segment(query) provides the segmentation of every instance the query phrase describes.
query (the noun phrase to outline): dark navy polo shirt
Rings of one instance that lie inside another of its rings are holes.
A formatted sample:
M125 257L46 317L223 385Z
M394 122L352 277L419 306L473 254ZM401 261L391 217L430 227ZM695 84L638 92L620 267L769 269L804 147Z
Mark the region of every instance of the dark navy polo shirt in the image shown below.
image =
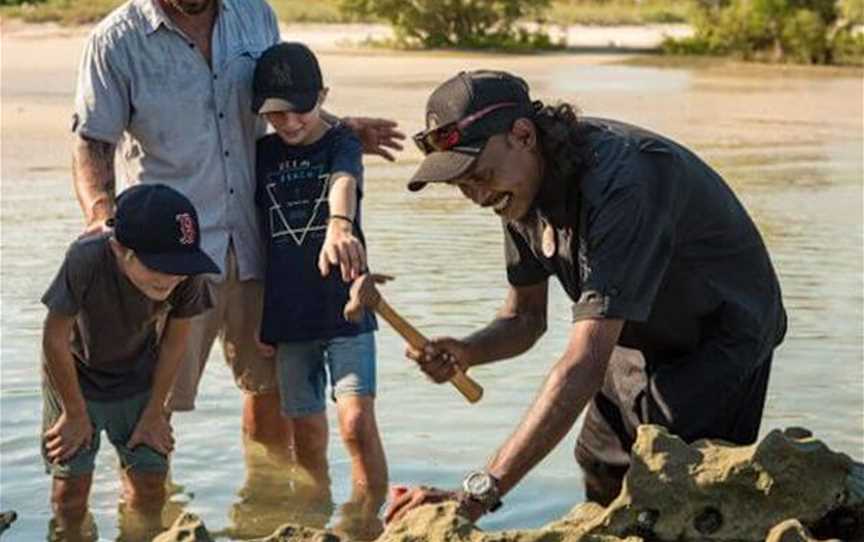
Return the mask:
M260 340L272 344L356 335L376 329L375 317L368 310L358 325L343 318L343 309L349 297L349 284L343 282L339 268L332 268L327 277L321 277L318 265L318 257L326 236L327 220L330 214L328 199L331 176L343 171L357 180L357 210L355 220L355 234L365 244L361 227L361 207L363 175L361 142L346 126L336 125L315 143L305 146L288 146L274 133L258 140L256 173L257 183L256 200L261 218L266 250L265 292Z
M515 286L533 285L555 275L573 302L573 319L605 318L626 320L619 344L642 351L648 363L679 363L710 348L723 350L725 359L743 369L757 365L780 343L786 331L786 319L778 281L760 234L737 197L719 175L689 150L666 138L637 127L610 120L587 118L579 119L588 163L579 178L544 179L538 204L525 220L504 224L508 281ZM554 230L555 252L547 256L543 249L543 235L548 226ZM743 377L747 370L734 372Z

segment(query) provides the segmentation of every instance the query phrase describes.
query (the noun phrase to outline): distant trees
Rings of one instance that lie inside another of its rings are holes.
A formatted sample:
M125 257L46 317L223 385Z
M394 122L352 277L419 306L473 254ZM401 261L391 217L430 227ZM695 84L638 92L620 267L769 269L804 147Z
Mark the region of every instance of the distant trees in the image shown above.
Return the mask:
M540 30L529 31L516 25L518 20L539 14L551 4L550 0L341 0L341 8L348 13L360 17L375 17L388 21L392 26L399 42L431 48L453 47L460 48L478 48L522 46L538 48L545 48L551 45L548 36Z
M690 38L666 40L664 49L671 53L730 54L749 59L821 64L843 63L864 64L864 36L857 27L864 22L864 0L697 0L697 7L693 19L696 34Z

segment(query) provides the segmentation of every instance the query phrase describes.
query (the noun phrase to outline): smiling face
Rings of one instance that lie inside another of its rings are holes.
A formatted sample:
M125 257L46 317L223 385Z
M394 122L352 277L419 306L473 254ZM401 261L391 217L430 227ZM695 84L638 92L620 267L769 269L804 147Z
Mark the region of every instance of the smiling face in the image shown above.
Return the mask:
M542 178L542 160L538 151L536 130L533 124L526 119L518 119L510 132L491 137L469 171L462 177L450 182L458 187L463 195L482 207L489 208L507 221L515 221L524 218L532 206L539 190Z
M111 238L111 246L121 270L133 285L137 287L145 296L155 301L165 301L175 289L187 276L169 274L150 269L139 260L131 249L125 247L115 240Z
M316 142L326 131L327 125L321 116L321 107L326 96L326 90L323 90L313 110L302 113L290 111L270 111L262 114L266 120L283 141L288 145L297 146L307 145Z

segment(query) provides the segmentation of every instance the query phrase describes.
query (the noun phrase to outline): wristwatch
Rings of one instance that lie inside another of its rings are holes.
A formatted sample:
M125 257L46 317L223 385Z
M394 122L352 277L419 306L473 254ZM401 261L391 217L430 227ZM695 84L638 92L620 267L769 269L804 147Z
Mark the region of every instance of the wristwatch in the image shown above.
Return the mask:
M494 476L483 470L468 472L463 481L463 491L466 497L481 504L487 512L493 512L500 508L502 504L500 497L500 491L498 485L498 481Z

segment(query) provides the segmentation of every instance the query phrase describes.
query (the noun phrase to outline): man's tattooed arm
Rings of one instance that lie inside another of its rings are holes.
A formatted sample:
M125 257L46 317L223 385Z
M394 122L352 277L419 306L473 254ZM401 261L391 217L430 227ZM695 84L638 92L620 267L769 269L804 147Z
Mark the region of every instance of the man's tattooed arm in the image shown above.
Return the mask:
M75 192L87 224L86 231L91 232L101 231L106 220L113 216L114 209L116 182L114 162L115 145L83 136L76 135L73 152L73 175Z

